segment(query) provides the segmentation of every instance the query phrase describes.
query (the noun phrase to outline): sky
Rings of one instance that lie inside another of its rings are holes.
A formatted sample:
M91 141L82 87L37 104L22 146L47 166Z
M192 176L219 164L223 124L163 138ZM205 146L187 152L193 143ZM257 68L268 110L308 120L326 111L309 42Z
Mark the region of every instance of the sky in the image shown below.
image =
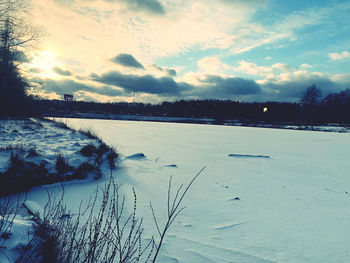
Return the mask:
M153 103L186 99L226 99L250 102L260 101L298 102L306 89L314 84L322 90L323 94L338 92L350 87L350 1L330 0L296 0L290 1L276 0L74 0L34 0L30 8L31 23L44 29L46 33L29 53L25 68L31 78L41 84L31 88L30 93L46 98L62 99L64 94L73 94L76 100L107 102L131 101Z

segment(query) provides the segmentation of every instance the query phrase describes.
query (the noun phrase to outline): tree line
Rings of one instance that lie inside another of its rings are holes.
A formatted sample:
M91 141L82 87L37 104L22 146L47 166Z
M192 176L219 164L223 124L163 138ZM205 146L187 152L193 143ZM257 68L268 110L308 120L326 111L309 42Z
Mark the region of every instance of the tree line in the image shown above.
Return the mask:
M288 123L298 125L306 125L310 126L331 123L337 123L343 125L350 125L350 89L345 90L338 93L332 93L322 98L320 90L314 85L307 89L299 103L275 102L257 102L251 103L228 100L180 100L173 102L163 102L158 104L117 102L115 103L103 103L80 101L38 100L35 102L37 112L48 116L53 115L70 116L74 113L91 113L104 115L111 114L117 114L155 116L194 118L212 118L217 124L222 123L226 120L235 120L247 123L257 123L261 122L275 124Z
M127 114L195 118L213 118L217 124L231 119L247 122L290 123L310 126L328 123L350 124L350 89L345 90L338 93L332 93L322 98L321 90L314 85L306 89L299 103L282 103L278 102L250 103L228 100L181 100L173 102L163 102L159 104L121 102L117 103L103 103L76 101L66 101L35 99L28 95L26 91L29 87L29 82L21 72L20 66L25 57L24 53L31 43L40 37L41 31L26 23L25 12L28 7L25 0L0 0L0 116L43 115L61 114L65 115L74 113Z

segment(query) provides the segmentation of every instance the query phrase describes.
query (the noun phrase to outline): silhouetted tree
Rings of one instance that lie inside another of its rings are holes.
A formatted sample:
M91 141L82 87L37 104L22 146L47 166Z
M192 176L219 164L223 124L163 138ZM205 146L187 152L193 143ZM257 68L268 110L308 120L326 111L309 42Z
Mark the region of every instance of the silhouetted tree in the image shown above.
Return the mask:
M345 90L338 93L332 93L328 95L323 99L321 103L322 109L322 115L326 122L335 122L343 124L349 124L350 122L350 88Z
M0 0L0 115L15 115L22 114L29 111L26 107L29 101L26 93L27 83L21 74L18 65L19 62L18 55L23 53L22 49L29 43L38 38L40 34L39 31L34 28L27 25L24 20L22 12L25 10L25 2L22 0Z
M306 123L306 124L310 124L310 125L313 130L313 127L315 119L315 109L317 105L319 105L321 97L322 97L322 91L314 85L311 86L305 91L302 97L301 102L303 106L303 111Z

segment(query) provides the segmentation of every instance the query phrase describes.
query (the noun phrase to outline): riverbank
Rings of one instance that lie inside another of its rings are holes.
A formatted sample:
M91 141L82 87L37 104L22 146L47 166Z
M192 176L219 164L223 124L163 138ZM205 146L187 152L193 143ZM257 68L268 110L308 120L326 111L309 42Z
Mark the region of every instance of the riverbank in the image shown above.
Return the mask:
M252 127L267 128L280 129L303 130L308 130L330 132L338 132L345 133L350 132L350 127L332 123L320 126L312 126L298 125L295 123L269 123L259 122L255 123L249 120L223 119L218 120L211 118L192 118L180 117L158 116L137 115L115 114L87 113L71 113L67 114L50 114L45 116L47 117L59 120L64 122L66 118L89 119L114 120L141 121L157 122L180 123L198 124L215 125L231 126L244 127Z

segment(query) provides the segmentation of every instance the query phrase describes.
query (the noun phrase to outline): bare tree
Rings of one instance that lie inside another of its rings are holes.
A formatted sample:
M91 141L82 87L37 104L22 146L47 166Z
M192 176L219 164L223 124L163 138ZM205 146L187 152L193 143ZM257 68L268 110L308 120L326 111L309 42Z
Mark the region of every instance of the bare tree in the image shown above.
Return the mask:
M26 89L28 85L21 73L18 67L18 54L22 53L33 41L39 38L41 34L39 29L32 26L26 21L26 11L28 6L25 0L0 0L0 95L0 114L10 114L20 110L25 104L27 98L26 93Z

